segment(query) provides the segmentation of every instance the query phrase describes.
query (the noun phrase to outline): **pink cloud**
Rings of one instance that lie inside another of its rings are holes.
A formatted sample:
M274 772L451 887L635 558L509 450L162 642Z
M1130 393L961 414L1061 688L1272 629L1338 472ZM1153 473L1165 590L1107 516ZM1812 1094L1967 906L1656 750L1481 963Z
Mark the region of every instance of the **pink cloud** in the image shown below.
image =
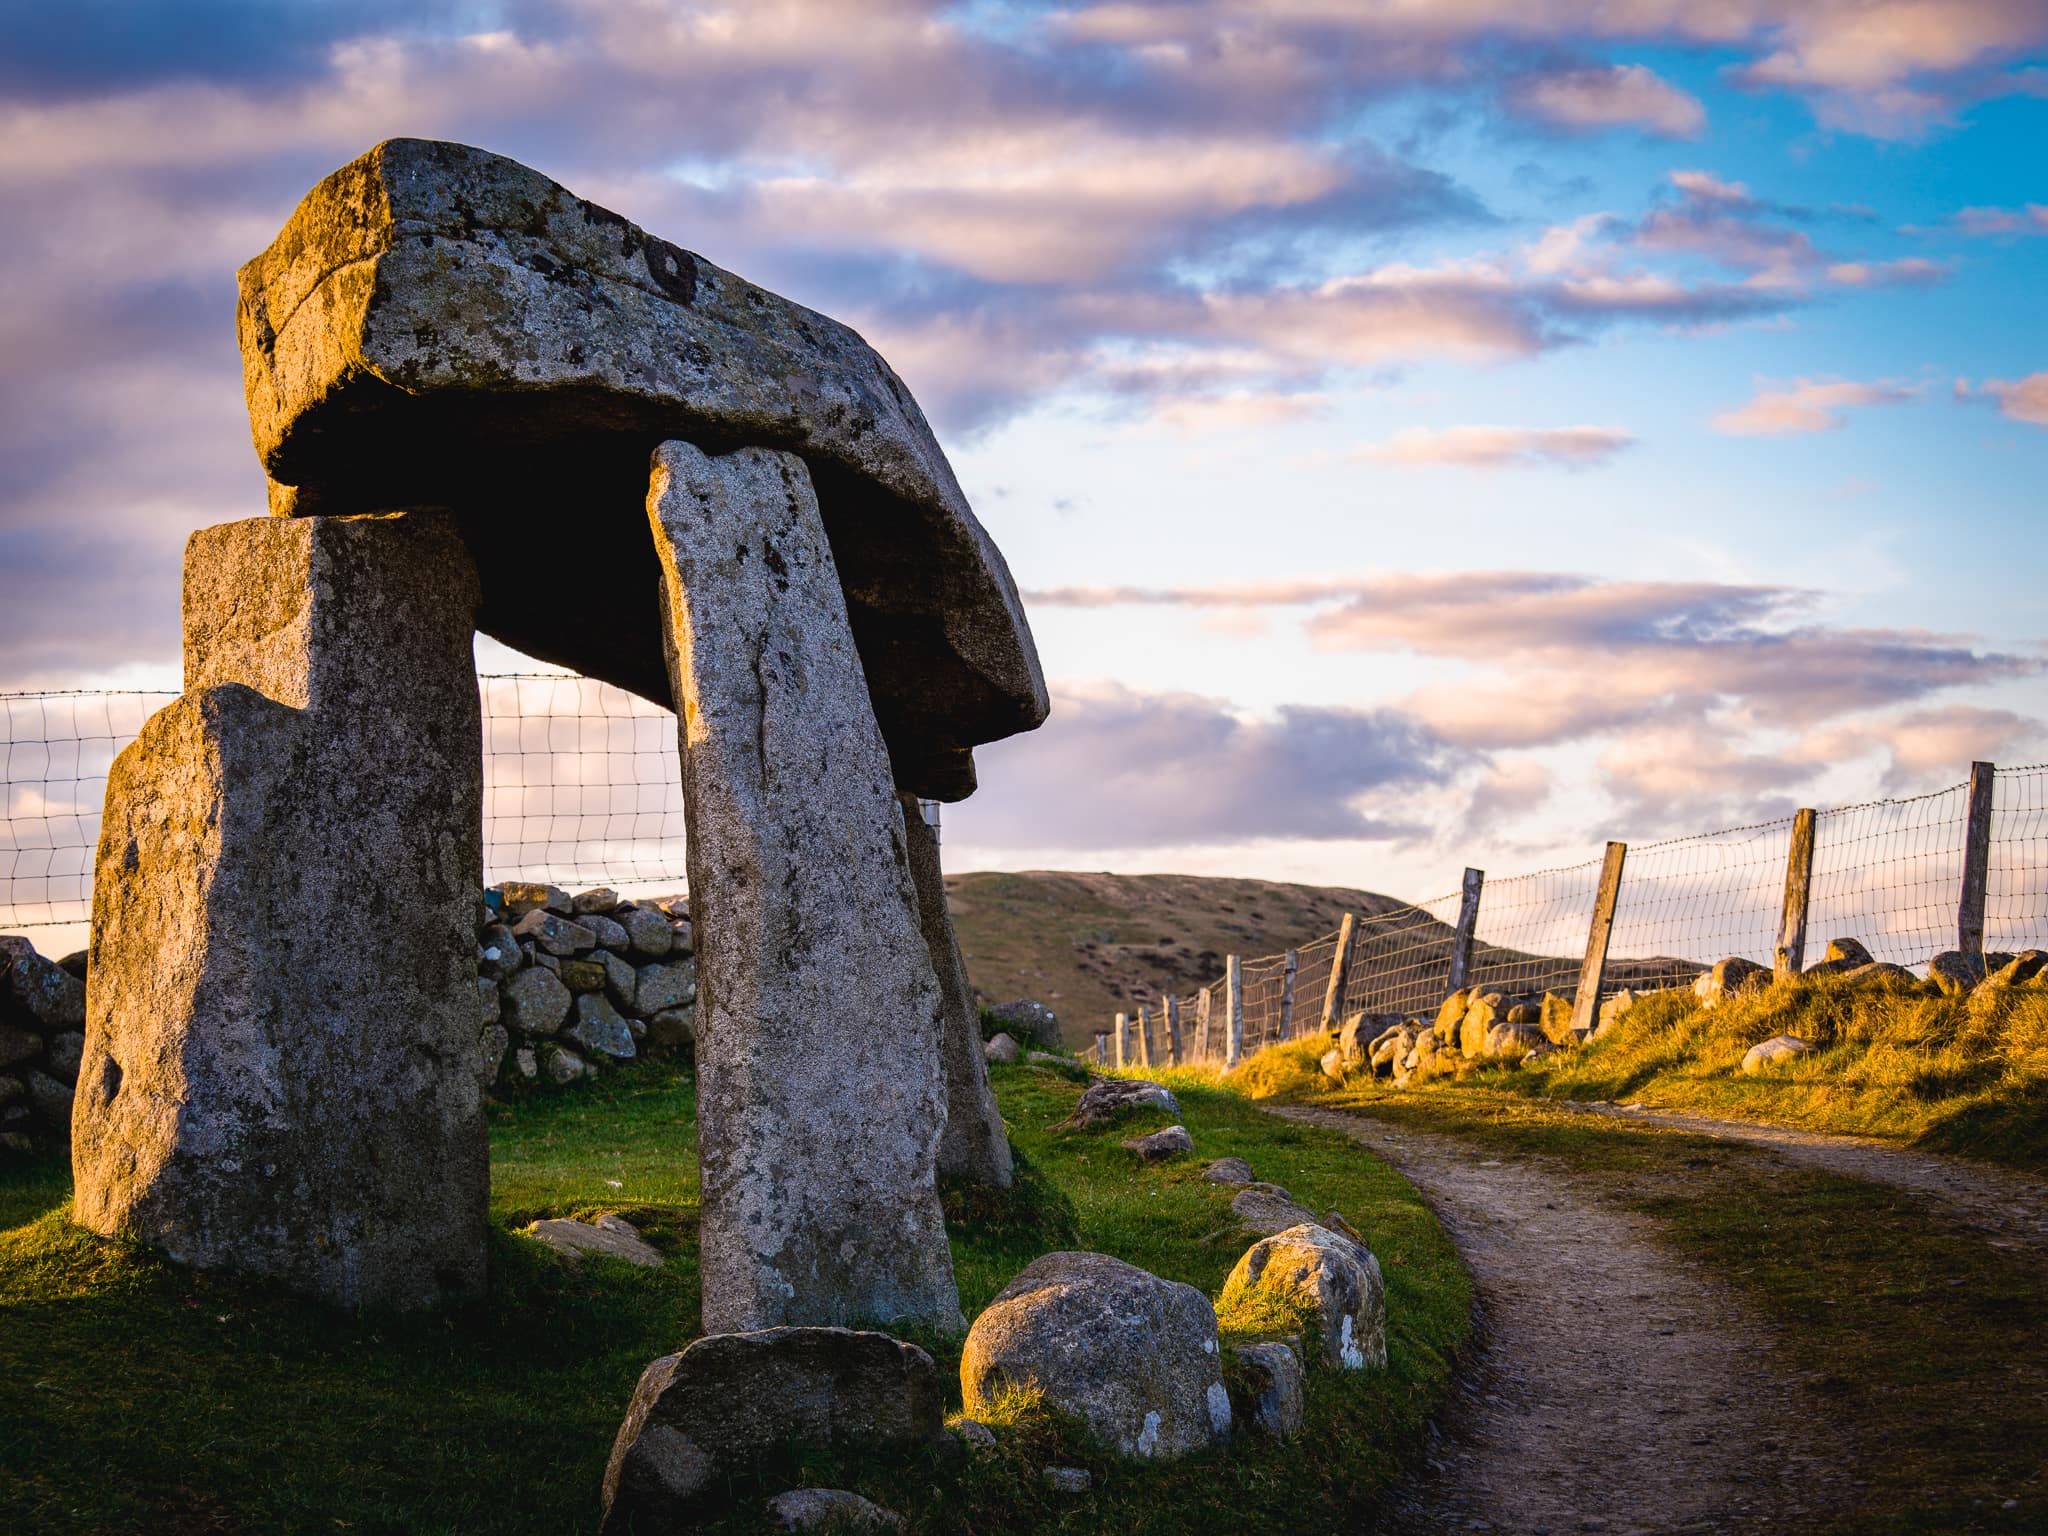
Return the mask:
M2048 204L2031 203L2017 209L1993 207L1965 207L1955 217L1954 226L1966 235L1985 237L1991 236L2048 234Z
M1577 129L1635 126L1672 138L1696 138L1705 126L1706 112L1699 100L1640 65L1602 65L1532 76L1510 91L1510 101L1521 113L1558 126Z
M1852 381L1800 379L1785 389L1760 390L1748 403L1716 415L1711 423L1717 431L1734 435L1780 435L1817 433L1840 429L1845 423L1842 413L1850 408L1902 403L1915 398L1918 389L1885 381L1862 383Z
M1988 380L1982 387L1983 392L1997 400L2002 414L2010 419L2035 425L2048 426L2048 371L2034 373L2016 381Z
M1617 427L1583 426L1556 428L1527 428L1475 425L1435 429L1411 428L1396 433L1387 441L1360 449L1356 457L1375 462L1410 465L1450 465L1485 469L1550 466L1586 469L1606 462L1636 441L1630 432Z

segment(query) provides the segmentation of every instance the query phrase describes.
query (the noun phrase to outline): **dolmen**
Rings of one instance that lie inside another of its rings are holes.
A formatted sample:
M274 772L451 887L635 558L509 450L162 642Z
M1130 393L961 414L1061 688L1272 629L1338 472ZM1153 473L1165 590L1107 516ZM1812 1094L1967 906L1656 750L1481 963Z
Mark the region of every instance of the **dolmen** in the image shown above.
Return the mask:
M269 515L202 530L188 545L184 589L185 690L113 765L97 866L87 1037L73 1126L77 1221L100 1233L132 1232L187 1265L259 1275L344 1306L420 1306L485 1285L487 1179L473 934L481 880L481 733L471 642L476 630L676 710L700 988L697 1041L704 1328L711 1334L905 1320L949 1332L963 1327L935 1185L938 1170L1003 1184L1011 1171L919 797L957 801L975 788L973 747L1038 726L1049 702L1016 589L908 390L847 326L757 287L504 157L456 144L393 139L321 181L240 278L239 331L254 444L269 481ZM342 936L368 928L379 936L374 961Z

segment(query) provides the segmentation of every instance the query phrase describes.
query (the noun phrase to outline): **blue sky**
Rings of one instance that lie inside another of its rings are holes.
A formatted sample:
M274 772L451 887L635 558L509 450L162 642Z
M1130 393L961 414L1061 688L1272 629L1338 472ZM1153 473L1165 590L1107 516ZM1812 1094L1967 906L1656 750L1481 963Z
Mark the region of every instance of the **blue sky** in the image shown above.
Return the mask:
M455 137L516 156L716 262L859 326L917 392L1026 595L1057 708L1044 731L982 752L983 792L948 818L949 863L1264 873L1435 895L1470 861L1502 870L1590 853L1606 835L1643 838L1956 781L1972 758L2048 758L2039 557L2048 412L2048 0L1515 0L1020 5L294 4L100 4L19 18L0 66L0 186L11 232L0 266L0 688L175 678L178 549L193 527L262 511L233 342L233 277L319 176L385 136Z

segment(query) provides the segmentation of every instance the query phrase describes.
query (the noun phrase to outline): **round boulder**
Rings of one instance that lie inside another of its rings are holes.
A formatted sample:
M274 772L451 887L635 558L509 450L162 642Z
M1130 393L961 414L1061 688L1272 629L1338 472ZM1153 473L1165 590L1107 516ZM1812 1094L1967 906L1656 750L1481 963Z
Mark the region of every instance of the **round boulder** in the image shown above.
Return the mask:
M1240 1260L1225 1283L1221 1301L1227 1307L1247 1293L1261 1293L1313 1314L1324 1356L1331 1365L1352 1370L1385 1366L1387 1360L1385 1289L1377 1259L1362 1243L1310 1221L1259 1240Z
M1815 1048L1811 1043L1790 1035L1779 1035L1750 1048L1741 1062L1741 1072L1754 1076L1767 1068L1811 1052Z
M1195 1287L1163 1279L1104 1254L1055 1251L1034 1261L1004 1288L975 1322L965 1343L961 1369L964 1411L972 1415L1008 1391L1040 1390L1051 1407L1081 1417L1101 1440L1130 1456L1174 1457L1201 1449L1228 1436L1233 1417L1224 1382L1214 1308Z

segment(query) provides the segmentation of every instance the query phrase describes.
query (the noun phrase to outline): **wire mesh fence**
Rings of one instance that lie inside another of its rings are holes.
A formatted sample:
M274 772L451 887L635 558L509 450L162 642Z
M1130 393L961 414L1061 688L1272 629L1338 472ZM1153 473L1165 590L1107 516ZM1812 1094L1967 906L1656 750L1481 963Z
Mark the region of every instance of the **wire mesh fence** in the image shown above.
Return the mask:
M478 678L483 711L485 867L487 878L640 887L685 883L686 832L673 714L594 679L555 674L490 674ZM81 925L89 919L93 863L110 764L174 693L134 690L0 694L0 929ZM1638 846L1627 853L1606 954L1604 990L1680 986L1724 955L1771 963L1781 913L1793 817ZM1879 959L1914 967L1956 944L1971 789L1964 782L1929 794L1850 805L1816 813L1807 927L1812 945L1855 936ZM1461 895L1356 916L1345 954L1335 933L1240 963L1244 1054L1320 1030L1329 998L1338 1013L1426 1014L1448 990ZM1477 989L1524 997L1576 991L1601 886L1601 859L1484 882L1465 978ZM2048 763L1997 771L1985 858L1984 949L1993 953L2048 945ZM1231 1052L1228 985L1221 977L1178 999L1180 1059L1221 1062ZM1174 1053L1162 999L1146 1023L1145 1052L1157 1063Z
M484 788L483 830L486 879L543 880L565 885L679 886L685 882L685 825L674 714L615 687L581 676L495 673L478 677L483 714ZM153 713L178 695L170 691L28 692L0 696L0 927L15 929L78 925L90 920L92 872L109 767Z

